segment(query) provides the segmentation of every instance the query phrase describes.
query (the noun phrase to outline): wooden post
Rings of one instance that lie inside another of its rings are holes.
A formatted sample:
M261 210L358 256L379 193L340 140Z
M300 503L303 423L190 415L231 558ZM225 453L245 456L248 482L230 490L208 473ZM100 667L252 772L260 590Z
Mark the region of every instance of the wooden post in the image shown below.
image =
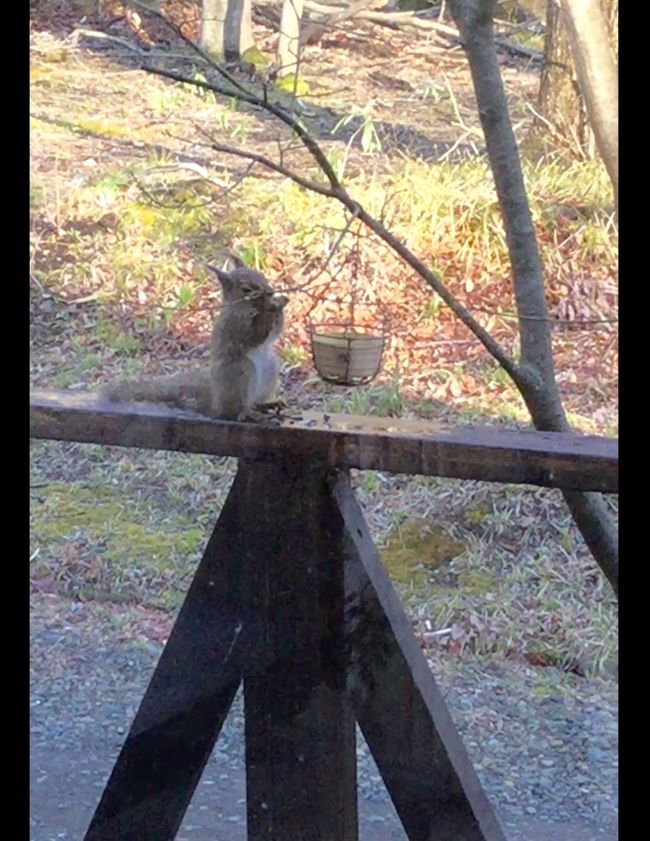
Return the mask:
M346 692L347 659L344 634L344 568L339 539L340 531L327 481L328 472L318 461L240 464L242 503L248 510L242 560L246 571L246 620L264 630L256 665L247 671L244 683L245 695L248 834L249 841L299 841L357 841L356 745L355 726Z
M355 728L345 691L346 667L343 613L343 561L332 533L331 501L325 468L302 459L295 463L240 463L240 469L167 644L88 831L86 841L173 840L243 675L245 682L248 833L253 841L301 838L305 841L357 841Z

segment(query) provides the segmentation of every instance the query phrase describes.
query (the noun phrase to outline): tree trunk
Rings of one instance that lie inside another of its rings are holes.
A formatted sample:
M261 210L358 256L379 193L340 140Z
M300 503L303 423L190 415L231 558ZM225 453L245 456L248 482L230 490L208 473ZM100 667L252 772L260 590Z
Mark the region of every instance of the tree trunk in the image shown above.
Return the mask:
M217 60L224 58L224 28L227 11L228 0L202 0L202 20L200 46Z
M556 383L550 337L550 329L544 291L542 267L518 153L497 58L493 29L494 0L451 0L451 11L460 32L469 63L490 164L502 213L511 263L521 342L521 361L513 375L537 430L567 431L569 427ZM600 494L569 492L563 494L576 523L594 557L614 589L618 594L618 536L616 528Z
M298 75L299 49L300 21L303 13L304 0L284 0L282 8L277 54L278 76Z
M575 64L579 83L598 149L607 169L613 187L616 205L618 200L618 81L613 51L610 43L607 17L600 0L559 0Z
M541 144L543 152L550 147L556 148L558 136L568 141L579 155L592 156L594 147L594 143L585 106L577 81L570 43L559 5L555 0L548 0L547 8L543 66L541 75L538 104L541 119L533 130L534 143ZM555 135L549 134L548 125L554 129Z
M251 11L251 0L227 0L227 11L224 30L224 52L226 60L231 61L240 59L243 53L255 44L252 32Z

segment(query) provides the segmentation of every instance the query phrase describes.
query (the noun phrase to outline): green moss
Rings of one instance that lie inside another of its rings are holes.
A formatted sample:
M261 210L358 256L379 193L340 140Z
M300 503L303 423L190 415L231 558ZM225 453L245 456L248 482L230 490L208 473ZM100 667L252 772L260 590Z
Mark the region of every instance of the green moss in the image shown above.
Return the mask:
M466 549L465 544L452 538L440 527L420 521L415 521L402 526L392 534L387 544L381 551L381 557L391 577L399 583L424 583L430 576L432 571L448 563Z
M551 683L534 686L531 691L532 695L537 698L545 698L556 697L559 693L560 689L559 684L559 680L555 683Z
M105 119L96 120L94 119L78 119L76 126L77 130L81 133L119 138L130 137L130 130L121 124L115 124Z
M463 518L465 525L469 527L482 525L490 514L490 511L487 505L482 504L473 508L467 509L463 512Z
M89 488L65 483L53 483L40 488L32 507L31 532L33 547L40 552L35 558L32 572L37 576L49 576L58 581L64 591L108 598L113 601L136 599L152 604L176 606L181 596L171 598L168 591L177 590L182 595L205 540L204 531L182 515L169 516L168 512L125 497L118 489L106 485Z
M293 74L289 74L277 80L276 87L281 91L298 96L305 96L310 92L310 88L307 82L299 77L298 78Z
M256 70L262 69L266 67L270 64L270 59L262 53L255 44L247 49L242 53L241 60L242 64L248 65L253 64Z
M498 587L498 581L495 576L483 570L466 569L460 573L458 579L458 586L469 594L474 595L481 595L490 592L494 592Z
M176 207L157 207L138 202L133 202L125 207L121 217L121 223L124 231L129 233L143 235L156 240L163 245L173 244L182 237L197 234L204 230L211 220L211 212L208 207L189 204Z

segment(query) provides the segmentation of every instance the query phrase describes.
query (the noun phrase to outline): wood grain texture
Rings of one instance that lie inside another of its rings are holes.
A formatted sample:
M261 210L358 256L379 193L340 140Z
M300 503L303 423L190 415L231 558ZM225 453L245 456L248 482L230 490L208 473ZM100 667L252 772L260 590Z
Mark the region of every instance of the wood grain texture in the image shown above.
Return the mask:
M241 494L242 510L249 511L241 558L245 591L245 623L262 629L256 663L251 662L244 677L246 743L247 823L249 841L279 841L291 839L306 841L357 841L356 739L354 721L346 692L347 663L344 628L344 572L340 524L327 482L327 471L312 461L301 459L296 462L240 463L238 477L246 480Z
M342 526L342 550L345 558L346 630L350 663L348 670L348 692L352 709L369 746L410 841L505 841L501 827L482 787L446 704L416 639L410 622L381 562L347 476L340 474L332 481L332 488Z
M244 657L256 644L243 618L241 574L238 563L241 547L242 531L231 526L240 516L236 479L203 556L168 641L158 663L85 837L85 841L141 841L147 839L170 841L174 838L227 714L241 680Z
M391 472L617 493L618 489L618 440L573 434L466 427L444 429L431 422L304 412L298 419L284 420L280 426L221 421L150 404L111 404L90 393L55 391L33 391L31 396L30 429L31 437L112 445L242 457L257 460L318 456L327 466L346 469L351 467Z

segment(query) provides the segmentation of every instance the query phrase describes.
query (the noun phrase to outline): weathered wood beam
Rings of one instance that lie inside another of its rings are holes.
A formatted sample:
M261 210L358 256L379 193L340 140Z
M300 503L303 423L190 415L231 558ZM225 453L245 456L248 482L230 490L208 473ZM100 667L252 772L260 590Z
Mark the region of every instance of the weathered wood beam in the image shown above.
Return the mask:
M91 393L40 390L31 394L30 435L36 438L241 457L260 460L281 457L317 458L331 467L368 469L390 472L618 493L618 442L614 439L572 434L466 427L446 429L432 422L303 412L298 418L284 420L279 426L221 421L154 405L107 403Z
M255 629L246 624L242 615L242 582L238 561L241 550L242 531L231 526L241 516L236 489L229 496L207 546L188 593L86 834L85 841L141 841L147 839L170 841L174 838L228 712L241 680L243 658L255 648Z
M339 473L332 481L332 492L342 524L342 548L345 559L346 622L349 652L348 689L351 705L410 841L505 841L500 825L482 787L446 704L415 637L411 624L381 562L347 476Z
M329 471L302 460L264 463L241 461L237 475L241 516L231 527L243 531L240 565L245 592L245 614L247 625L261 628L257 657L249 662L244 676L248 841L358 841L355 721L346 694L347 651L344 630L344 561L340 541L340 519L336 516L327 479Z

